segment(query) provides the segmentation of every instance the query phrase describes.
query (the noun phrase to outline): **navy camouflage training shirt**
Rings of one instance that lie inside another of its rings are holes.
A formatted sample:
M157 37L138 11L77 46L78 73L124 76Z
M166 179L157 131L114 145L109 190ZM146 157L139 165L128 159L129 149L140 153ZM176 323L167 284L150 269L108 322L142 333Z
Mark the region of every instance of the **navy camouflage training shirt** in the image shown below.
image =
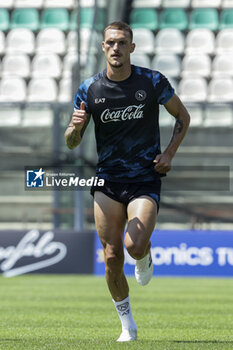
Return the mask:
M153 161L157 154L161 153L160 144L160 136L158 120L159 112L159 104L164 104L174 95L174 90L166 78L160 72L132 65L132 74L126 80L118 82L112 81L108 79L105 70L86 80L82 83L74 99L74 108L79 109L81 101L85 102L87 113L92 115L94 121L97 146L98 160L96 175L109 181L120 182L137 182L153 180L161 176L154 169L154 165Z

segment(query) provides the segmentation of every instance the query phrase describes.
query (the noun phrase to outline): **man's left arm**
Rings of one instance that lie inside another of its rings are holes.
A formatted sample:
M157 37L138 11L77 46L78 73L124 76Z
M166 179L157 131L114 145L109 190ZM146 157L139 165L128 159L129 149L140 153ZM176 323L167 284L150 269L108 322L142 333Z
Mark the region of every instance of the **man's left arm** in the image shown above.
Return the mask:
M168 102L164 104L164 105L167 110L176 120L175 125L173 131L173 135L169 144L162 154L157 155L154 161L155 165L155 168L158 173L164 174L171 169L171 164L172 160L188 129L190 121L190 116L187 110L179 98L175 93Z

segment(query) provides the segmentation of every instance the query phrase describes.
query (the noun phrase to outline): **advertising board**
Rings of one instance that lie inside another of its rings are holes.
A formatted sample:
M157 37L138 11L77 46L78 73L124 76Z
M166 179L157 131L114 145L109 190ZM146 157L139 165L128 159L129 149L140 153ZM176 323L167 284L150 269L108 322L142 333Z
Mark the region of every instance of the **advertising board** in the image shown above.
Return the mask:
M233 231L200 231L196 230L178 231L158 231L154 230L151 239L152 246L151 250L154 267L154 275L159 276L208 276L233 277ZM104 270L103 251L97 233L95 239L95 260L94 271L96 275L104 275ZM125 249L125 261L124 270L127 275L134 275L134 270L135 260L130 257Z
M0 272L6 277L11 277L28 273L58 273L89 274L93 273L93 259L94 253L93 246L94 235L93 231L86 231L80 232L56 230L54 231L45 231L31 230L29 231L0 231Z

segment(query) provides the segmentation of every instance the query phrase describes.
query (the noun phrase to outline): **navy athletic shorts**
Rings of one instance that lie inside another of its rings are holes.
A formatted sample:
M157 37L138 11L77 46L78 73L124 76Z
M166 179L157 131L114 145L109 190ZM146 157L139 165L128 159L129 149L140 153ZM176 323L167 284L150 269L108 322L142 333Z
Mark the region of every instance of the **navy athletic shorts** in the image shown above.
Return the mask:
M156 201L158 210L159 210L160 195L161 187L161 180L159 179L155 181L135 183L123 183L113 182L105 180L104 186L92 186L90 191L92 196L94 197L94 192L99 191L103 193L114 200L115 200L124 204L127 206L132 200L141 196L146 195L152 198Z

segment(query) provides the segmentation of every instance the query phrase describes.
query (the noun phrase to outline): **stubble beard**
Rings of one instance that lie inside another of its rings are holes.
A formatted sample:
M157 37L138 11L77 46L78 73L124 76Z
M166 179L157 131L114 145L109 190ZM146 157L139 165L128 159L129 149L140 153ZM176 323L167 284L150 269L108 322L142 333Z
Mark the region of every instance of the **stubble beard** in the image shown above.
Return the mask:
M121 68L123 65L123 63L116 63L114 64L110 62L109 63L112 68Z
M121 62L117 60L113 59L110 57L108 61L109 65L113 68L121 68L123 66L123 62Z

